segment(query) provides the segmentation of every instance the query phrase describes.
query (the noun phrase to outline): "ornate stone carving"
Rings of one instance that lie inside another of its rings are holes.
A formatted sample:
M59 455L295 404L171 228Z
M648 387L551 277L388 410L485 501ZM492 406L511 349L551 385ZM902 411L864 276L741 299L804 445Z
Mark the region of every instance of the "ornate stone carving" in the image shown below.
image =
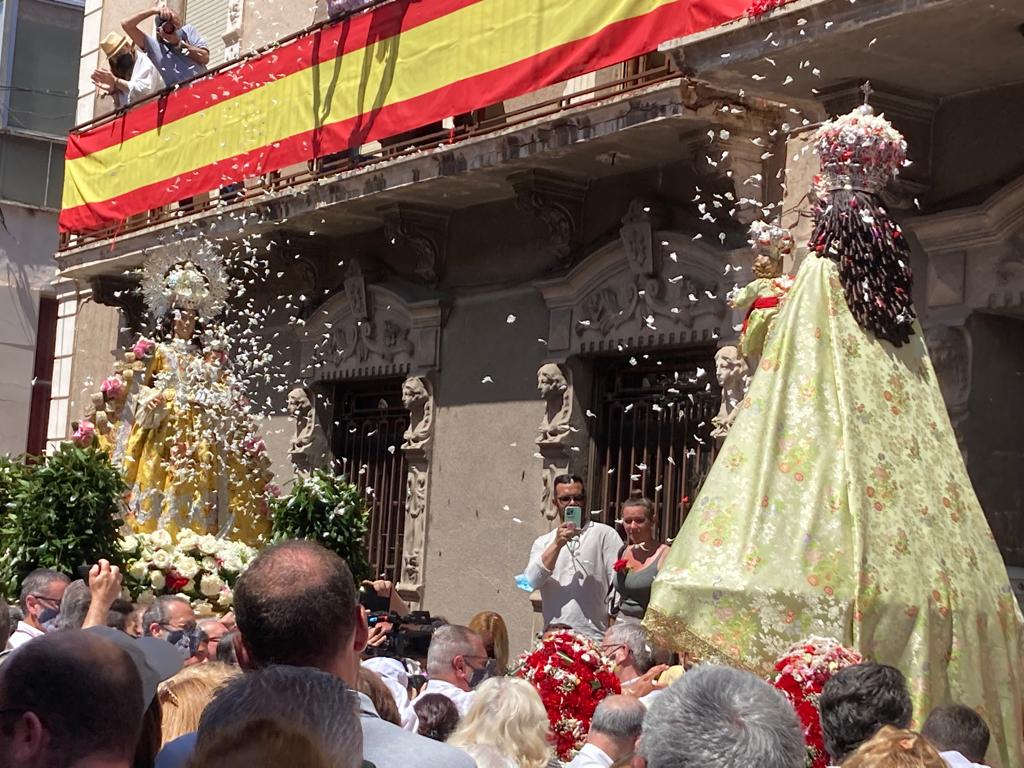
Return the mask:
M654 203L635 198L631 203L620 228L620 237L631 272L639 277L660 274L661 268L662 249L656 238L657 226L661 217L660 212Z
M925 339L950 419L962 451L964 453L969 399L972 381L972 345L970 335L964 326L935 326L926 330Z
M224 61L230 61L239 56L245 0L228 0L227 7L227 19L225 28L222 34L224 45ZM210 64L218 64L221 62L213 62Z
M737 347L732 344L719 349L715 356L716 374L718 382L722 389L722 402L719 412L712 420L713 429L710 435L722 441L727 435L738 412L738 405L744 399L749 376L748 365Z
M346 279L345 290L336 293L309 315L313 319L304 326L302 341L303 373L315 380L333 380L355 376L404 374L413 368L431 369L437 367L443 308L437 300L413 304L407 303L397 294L380 286L366 285L362 279L351 274Z
M344 282L344 289L349 302L352 315L357 321L363 321L368 319L368 312L366 298L366 290L365 281L358 260L352 262Z
M450 217L448 212L423 206L412 206L403 204L383 209L385 220L385 236L394 246L408 250L413 256L413 273L421 280L430 284L438 284L443 274L446 255L448 222Z
M587 183L564 175L534 169L513 174L509 179L513 187L517 207L541 220L548 231L548 236L543 246L564 265L571 263L574 249L578 244L582 221Z
M428 517L429 486L432 454L433 416L433 402L432 385L426 377L410 375L402 386L402 403L410 412L410 425L404 434L404 441L401 448L405 455L407 468L405 523L403 542L402 569L398 590L407 599L420 600L422 590Z
M574 426L574 395L570 371L564 366L548 362L538 369L538 391L545 404L545 412L538 430L539 434L536 441L542 463L541 484L541 510L547 519L552 520L557 516L552 497L554 477L568 472L573 452L580 449L574 436L580 431Z
M655 230L652 234L654 251L648 261L641 255L627 256L630 243L621 241L606 246L575 268L567 277L544 281L539 285L550 311L549 352L566 356L571 351L589 353L645 346L674 345L717 339L727 322L728 311L722 274L727 255L693 243L690 236ZM633 245L646 243L644 237L634 238ZM649 266L658 270L651 275L643 271Z
M287 411L295 421L295 433L290 443L289 452L293 467L298 474L305 474L326 464L328 457L328 442L317 417L314 399L309 391L302 387L297 387L288 392Z
M536 440L537 444L559 444L565 442L572 429L571 422L573 403L573 394L567 370L562 366L552 363L541 365L538 371L538 390L545 403L545 414L538 430L540 434Z
M410 411L410 425L403 435L404 442L401 449L408 451L412 449L424 450L432 437L433 427L433 400L430 384L426 378L411 375L403 384L402 393L403 406Z

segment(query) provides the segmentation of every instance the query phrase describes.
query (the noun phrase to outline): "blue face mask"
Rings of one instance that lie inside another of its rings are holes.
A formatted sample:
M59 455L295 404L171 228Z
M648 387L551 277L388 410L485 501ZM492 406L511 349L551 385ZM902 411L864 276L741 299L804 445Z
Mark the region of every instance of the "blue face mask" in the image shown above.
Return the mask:
M493 659L488 659L485 665L479 668L473 668L472 674L467 681L471 689L474 689L483 682L491 677L495 676L497 669L497 662Z
M48 624L52 624L58 615L59 614L59 610L55 608L45 608L39 615L37 619L40 625L49 630Z

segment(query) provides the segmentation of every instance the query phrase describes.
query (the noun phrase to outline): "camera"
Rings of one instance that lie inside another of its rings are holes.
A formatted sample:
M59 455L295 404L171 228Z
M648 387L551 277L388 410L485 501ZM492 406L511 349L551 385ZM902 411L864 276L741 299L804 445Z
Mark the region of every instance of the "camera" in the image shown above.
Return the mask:
M171 35L176 34L177 28L170 16L162 16L159 17L159 27L162 32L167 35Z
M419 659L425 659L435 627L429 612L423 611L414 611L404 617L394 612L372 612L368 617L368 625L372 627L382 624L390 625L383 643L376 647L368 647L365 652L369 656L384 656L396 658L409 657Z

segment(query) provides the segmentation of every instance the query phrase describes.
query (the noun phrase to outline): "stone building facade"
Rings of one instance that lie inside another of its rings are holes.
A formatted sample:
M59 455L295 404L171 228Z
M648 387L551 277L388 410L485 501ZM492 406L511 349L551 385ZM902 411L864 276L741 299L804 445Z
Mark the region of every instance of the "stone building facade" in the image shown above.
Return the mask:
M889 46L925 12L936 36L948 23L926 8L883 13L885 1L851 12L825 0L687 40L666 42L662 51L501 105L480 105L489 115L518 114L453 143L430 142L404 154L375 153L364 165L279 188L253 188L246 201L135 229L117 238L67 247L56 255L78 316L70 415L80 411L90 383L98 380L137 316L121 273L173 237L259 238L268 247L271 279L252 288L249 299L269 312L264 332L288 383L311 392L327 446L374 499L371 557L411 601L456 622L486 608L506 615L517 647L525 644L535 623L530 597L514 586L534 538L551 527L550 478L567 470L587 477L593 514L614 522L617 506L631 491L643 491L659 504L662 537L672 537L715 454L710 421L719 409L714 352L735 337L736 318L725 302L725 293L749 271L745 225L782 205L784 222L801 232L799 209L814 170L803 126L853 104L861 75L843 49L881 24ZM977 488L1010 567L1024 565L1021 519L1024 460L1016 428L1024 348L1019 342L1024 288L1024 152L1011 136L1023 86L992 64L968 81L915 91L923 76L865 53L878 104L907 136L916 162L892 201L914 244L917 301L945 394ZM783 41L770 55L799 74L806 15L825 33L826 6L840 16L830 43L812 36L822 73L795 98L780 86L757 88L770 29ZM290 472L291 436L284 393L271 389L266 436L281 476ZM286 12L247 0L229 13L241 51L264 41L247 24L260 14ZM108 2L88 8L83 57L127 9ZM966 164L962 147L969 138L1002 155ZM82 92L79 117L87 118L95 102ZM302 298L297 309L280 306L282 295Z

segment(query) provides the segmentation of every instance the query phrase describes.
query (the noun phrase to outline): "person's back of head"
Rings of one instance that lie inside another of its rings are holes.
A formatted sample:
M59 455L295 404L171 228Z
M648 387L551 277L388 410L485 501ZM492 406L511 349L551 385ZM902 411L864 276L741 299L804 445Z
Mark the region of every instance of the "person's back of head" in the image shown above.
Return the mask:
M359 668L358 690L369 697L379 717L387 722L400 726L402 725L401 717L394 697L377 673L364 667Z
M308 731L275 718L259 718L238 723L218 732L197 748L186 764L187 768L253 768L257 766L299 766L303 768L337 768L337 764L328 758Z
M904 675L892 666L873 663L863 663L840 669L825 684L819 702L824 745L834 762L840 762L885 725L906 729L910 724L912 715L912 704Z
M307 732L334 768L362 768L363 740L355 696L342 680L326 672L308 667L271 666L236 677L221 687L202 714L197 732L197 749L205 747L222 731L256 719L272 719Z
M476 614L471 618L467 626L481 637L488 653L496 661L499 674L504 674L508 670L509 654L509 641L507 627L501 615L492 611L485 611Z
M921 735L912 731L884 725L875 735L861 745L848 757L842 763L843 768L947 768L946 764L932 745Z
M595 709L590 725L590 738L601 737L611 740L623 747L628 747L630 752L641 734L646 711L646 706L635 697L624 695L611 695L602 700ZM613 755L617 758L623 756L624 754Z
M89 587L83 580L76 580L69 583L62 597L56 623L56 629L80 629L83 625L91 603L91 592Z
M215 661L233 666L238 666L235 644L238 631L228 631L221 639L217 646Z
M936 707L929 715L922 728L921 733L939 752L956 751L973 763L983 763L990 741L990 731L984 719L972 708L958 704Z
M350 644L358 622L358 609L355 584L347 564L336 554L312 542L286 541L264 550L252 561L237 582L234 593L234 609L238 627L251 664L256 667L279 664L330 669L338 656Z
M415 702L414 707L418 720L418 734L433 740L443 742L447 741L458 726L460 717L458 709L452 700L441 694L426 694Z
M164 744L186 734L196 731L203 711L212 699L217 690L240 673L239 669L221 663L211 662L188 667L159 685L158 696L162 711L162 740Z
M541 768L547 765L553 754L548 738L549 724L547 713L539 694L528 681L514 677L497 677L486 680L478 687L472 704L456 731L448 741L451 745L465 748L479 746L495 750L520 768Z
M790 704L782 695L762 680L749 673L726 667L703 665L686 672L681 679L667 688L652 704L646 716L638 751L650 768L803 768L806 752L801 726Z
M108 640L80 630L69 630L49 634L27 643L10 655L0 669L0 752L11 760L11 765L69 765L87 758L107 761L110 766L127 766L131 763L139 738L143 713L143 684L136 666L127 653Z

